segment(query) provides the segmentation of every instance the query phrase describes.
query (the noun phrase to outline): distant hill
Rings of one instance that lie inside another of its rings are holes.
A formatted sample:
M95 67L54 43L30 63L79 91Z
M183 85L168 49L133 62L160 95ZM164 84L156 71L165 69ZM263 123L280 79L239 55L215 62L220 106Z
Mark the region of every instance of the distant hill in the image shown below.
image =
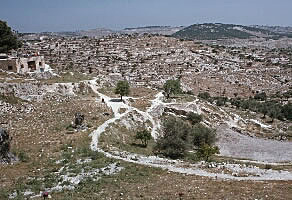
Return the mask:
M154 34L171 35L183 29L185 27L183 26L174 27L168 26L144 26L146 27L129 28L125 28L124 30L120 31L120 33L131 34L136 33L140 34L147 33Z
M99 38L113 34L136 34L134 33L141 34L147 33L152 34L154 34L171 35L176 32L181 30L185 27L183 26L176 27L166 26L146 26L144 27L128 28L118 31L113 30L104 28L99 28L87 30L83 30L77 31L67 32L65 31L61 32L51 33L51 35L65 36L82 37L82 36L95 37Z
M189 39L206 40L229 39L234 38L243 39L247 39L253 37L272 37L276 35L278 35L277 34L269 30L256 27L245 26L241 25L228 24L214 23L206 23L204 24L195 24L187 27L173 34L172 36L183 39Z
M255 25L250 27L253 27L258 28L270 31L275 33L279 35L280 36L284 36L292 38L292 27L288 27L276 26L267 26L266 26Z
M205 23L203 24L195 24L187 27L183 26L178 26L174 27L170 26L149 26L130 28L126 28L122 30L114 30L103 28L99 28L87 30L72 31L52 32L47 32L31 34L23 34L22 37L31 37L31 35L44 35L49 36L72 37L81 37L86 36L91 37L95 37L99 38L114 34L142 34L146 33L153 34L170 35L180 39L201 40L207 40L230 39L234 38L245 39L254 37L263 38L268 38L277 39L283 37L287 37L292 38L292 27L268 26L261 26L257 25L251 26L236 25L232 24L210 23Z
M92 29L88 30L78 31L77 34L79 34L81 36L96 37L102 37L113 34L117 33L117 32L110 29L100 28L95 28L97 29Z

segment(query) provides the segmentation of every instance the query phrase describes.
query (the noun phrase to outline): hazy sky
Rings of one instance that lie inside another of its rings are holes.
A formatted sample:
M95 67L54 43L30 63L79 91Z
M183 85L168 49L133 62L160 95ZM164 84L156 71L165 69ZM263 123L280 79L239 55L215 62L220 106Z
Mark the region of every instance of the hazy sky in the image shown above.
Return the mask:
M104 27L114 29L122 29L128 27L133 27L151 25L169 25L173 26L182 25L189 25L197 23L213 22L230 23L246 25L252 25L256 24L263 25L271 25L292 26L292 0L1 0L0 7L0 19L6 21L12 28L21 32L63 31L91 29Z

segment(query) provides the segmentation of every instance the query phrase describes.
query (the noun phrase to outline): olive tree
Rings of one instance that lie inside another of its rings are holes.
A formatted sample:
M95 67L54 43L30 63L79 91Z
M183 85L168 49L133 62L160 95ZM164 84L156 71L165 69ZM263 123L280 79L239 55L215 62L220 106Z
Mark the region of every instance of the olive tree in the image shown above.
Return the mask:
M138 131L136 134L135 138L140 140L143 146L146 147L147 147L148 143L148 142L152 137L151 138L151 133L146 129L141 130L143 131Z
M198 113L190 112L187 114L187 118L193 125L201 122L203 119L202 115L196 114Z
M214 144L216 140L216 135L214 130L203 125L198 123L192 126L187 122L182 119L173 116L169 116L164 119L162 129L163 133L157 140L155 148L154 147L155 152L174 159L183 157L186 155L188 150L196 150L197 158L202 158L208 160L211 156L219 151L218 147L215 147Z
M197 155L201 158L205 159L205 161L209 161L210 157L214 155L215 154L219 154L220 152L218 146L211 146L207 144L205 144L201 146L200 147L198 150Z
M130 87L128 82L126 81L119 81L117 84L116 88L115 89L115 94L119 94L121 97L121 102L122 100L122 96L128 95L130 92Z
M193 127L191 130L191 134L192 142L194 146L199 147L205 144L211 145L210 146L214 144L216 140L216 137L215 130L212 129L200 124L198 124L194 126Z
M178 80L167 80L164 85L163 88L163 89L165 93L167 98L169 98L171 94L177 94L181 93L182 90L181 89L180 81Z
M190 128L188 124L182 120L178 118L172 117L167 117L163 122L163 134L162 136L158 138L157 143L155 149L160 153L167 157L174 158L178 158L183 157L187 148L187 139L189 134Z

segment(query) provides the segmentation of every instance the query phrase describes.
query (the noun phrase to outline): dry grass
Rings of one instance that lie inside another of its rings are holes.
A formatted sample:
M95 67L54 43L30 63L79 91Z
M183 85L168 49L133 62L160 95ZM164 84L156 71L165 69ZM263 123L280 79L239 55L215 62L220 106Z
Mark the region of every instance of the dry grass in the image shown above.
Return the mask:
M150 99L151 100L153 100L155 95L159 92L157 91L152 89L139 87L137 88L133 88L131 91L131 96L135 98L140 98L138 99L133 99L131 103L131 107L132 106L142 111L146 111L151 105Z
M142 126L143 128L143 124L137 124L137 127L134 128L134 127L130 130L120 124L118 124L119 122L118 120L117 123L111 125L105 132L101 134L99 141L101 148L107 150L118 149L122 151L124 151L141 154L148 155L153 155L153 149L155 145L155 143L153 139L150 140L147 147L146 148L142 146L140 141L136 139L135 138L136 132L141 129Z
M142 97L149 98L149 99L153 98L156 93L158 93L158 91L148 88L140 87L136 87L138 88L131 88L131 91L130 96L135 97Z
M50 79L44 80L41 81L44 83L50 84L55 83L67 83L72 82L74 83L86 80L90 80L94 77L90 75L77 72L73 71L75 72L70 72L60 73L59 76L56 76Z
M1 116L1 121L11 121L11 126L8 130L13 138L12 145L12 151L24 155L28 158L27 162L22 162L12 165L4 165L0 166L1 174L5 174L0 179L1 185L10 185L21 176L37 175L46 168L47 163L49 159L54 159L60 156L60 148L65 144L69 144L73 145L78 143L80 137L87 134L110 117L103 116L103 112L111 112L108 108L95 102L95 98L88 97L88 98L81 99L77 98L62 102L51 101L36 103L34 112L27 114L14 113L13 115ZM85 114L85 122L91 128L84 132L77 132L73 134L67 134L66 128L70 125L74 118L76 111Z
M147 99L142 98L144 99L139 99L133 100L133 103L131 103L131 107L132 106L140 110L145 112L147 109L148 108L151 106L151 102Z

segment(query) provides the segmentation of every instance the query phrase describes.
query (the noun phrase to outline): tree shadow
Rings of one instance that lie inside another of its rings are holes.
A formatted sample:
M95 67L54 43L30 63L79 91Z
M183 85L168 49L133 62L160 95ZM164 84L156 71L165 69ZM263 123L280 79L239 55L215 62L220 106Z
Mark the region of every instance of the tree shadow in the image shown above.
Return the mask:
M123 102L123 100L119 99L110 99L110 102Z

